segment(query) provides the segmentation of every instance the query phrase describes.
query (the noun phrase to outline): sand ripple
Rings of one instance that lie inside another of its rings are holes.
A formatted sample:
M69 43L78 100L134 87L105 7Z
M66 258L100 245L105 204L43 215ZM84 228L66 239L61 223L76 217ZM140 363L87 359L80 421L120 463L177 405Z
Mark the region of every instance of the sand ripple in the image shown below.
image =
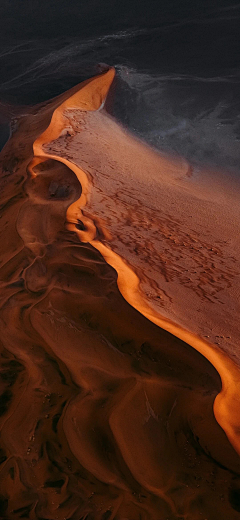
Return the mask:
M238 400L239 370L228 356L196 334L195 326L188 330L165 316L173 298L153 283L152 290L167 302L162 314L148 296L140 265L134 265L121 238L124 231L115 229L127 209L116 200L111 208L111 190L105 192L84 166L87 157L82 158L82 168L60 144L78 134L66 119L65 111L74 108L95 112L104 100L114 75L111 70L48 104L38 107L19 123L18 129L1 154L1 259L0 272L1 294L1 339L0 476L1 482L0 517L9 520L19 518L54 520L102 519L224 520L240 518L240 460L238 454ZM149 265L140 250L145 236L143 214L138 214L131 203L132 213L128 226L136 233L142 263ZM96 209L105 203L107 216L101 216ZM227 274L234 276L234 268L229 260ZM179 172L179 165L172 165L172 176ZM167 235L166 223L158 221L156 216L155 226L163 225ZM101 200L90 206L96 192ZM148 274L154 280L154 262ZM138 218L138 231L134 227L133 218ZM183 161L181 175L188 170ZM167 170L168 162L161 164Z

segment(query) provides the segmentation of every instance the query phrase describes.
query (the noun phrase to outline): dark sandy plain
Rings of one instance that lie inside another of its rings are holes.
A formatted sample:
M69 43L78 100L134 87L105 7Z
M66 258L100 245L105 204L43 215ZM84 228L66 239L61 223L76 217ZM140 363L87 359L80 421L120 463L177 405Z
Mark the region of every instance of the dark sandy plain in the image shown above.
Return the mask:
M36 106L16 122L16 128L1 153L1 267L1 356L0 477L1 481L0 518L7 520L22 518L52 520L136 520L238 520L240 516L240 479L239 258L239 186L236 180L206 171L197 176L186 160L167 158L133 137L105 111L104 102L115 80L115 69L111 68L51 101Z

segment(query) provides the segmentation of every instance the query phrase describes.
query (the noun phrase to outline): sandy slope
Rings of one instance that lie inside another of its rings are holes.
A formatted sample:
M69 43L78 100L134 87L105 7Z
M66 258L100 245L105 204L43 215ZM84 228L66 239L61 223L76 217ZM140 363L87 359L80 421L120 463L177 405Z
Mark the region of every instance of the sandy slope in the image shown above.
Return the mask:
M240 518L239 373L237 351L239 337L238 316L239 263L237 187L216 175L202 174L199 178L186 162L164 158L130 136L105 112L102 105L114 78L114 70L110 70L50 102L35 109L19 122L19 127L2 152L1 284L2 398L0 443L2 451L0 512L2 518L87 519L155 519L220 520Z

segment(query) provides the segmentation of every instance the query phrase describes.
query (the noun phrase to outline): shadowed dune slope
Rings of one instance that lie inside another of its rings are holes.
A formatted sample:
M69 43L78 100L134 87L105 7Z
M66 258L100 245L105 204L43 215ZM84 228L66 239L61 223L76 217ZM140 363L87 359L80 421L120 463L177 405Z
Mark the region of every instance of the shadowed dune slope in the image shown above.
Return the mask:
M135 519L176 520L240 519L239 368L233 360L236 349L237 325L224 349L205 339L210 324L214 332L225 327L223 335L228 335L236 315L222 323L222 306L236 304L231 286L237 287L237 251L234 240L238 230L232 230L232 241L235 257L224 244L232 216L238 214L234 195L216 179L214 190L208 193L203 177L196 182L186 161L163 158L130 136L104 111L103 104L114 77L114 69L109 70L46 104L35 108L19 121L17 129L1 153L1 214L0 225L1 247L0 263L1 304L0 518L6 519L85 520ZM195 268L196 274L188 285L184 271ZM198 260L205 270L205 281L200 281ZM206 223L210 199L214 220ZM220 233L216 222L221 210L223 225ZM199 215L189 223L189 213L195 208ZM221 296L215 287L222 283Z

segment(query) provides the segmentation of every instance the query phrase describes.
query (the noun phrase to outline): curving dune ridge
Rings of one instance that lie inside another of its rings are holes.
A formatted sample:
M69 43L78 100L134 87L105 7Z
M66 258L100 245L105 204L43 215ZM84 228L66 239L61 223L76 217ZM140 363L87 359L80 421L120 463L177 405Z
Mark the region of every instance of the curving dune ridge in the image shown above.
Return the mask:
M111 118L104 108L104 102L114 79L114 69L109 70L52 101L33 110L19 121L18 128L2 152L1 263L1 367L2 403L0 420L1 472L0 518L63 519L169 519L240 519L240 417L238 340L240 336L237 319L239 304L238 188L216 173L203 172L198 176L185 161L164 158L132 137Z

